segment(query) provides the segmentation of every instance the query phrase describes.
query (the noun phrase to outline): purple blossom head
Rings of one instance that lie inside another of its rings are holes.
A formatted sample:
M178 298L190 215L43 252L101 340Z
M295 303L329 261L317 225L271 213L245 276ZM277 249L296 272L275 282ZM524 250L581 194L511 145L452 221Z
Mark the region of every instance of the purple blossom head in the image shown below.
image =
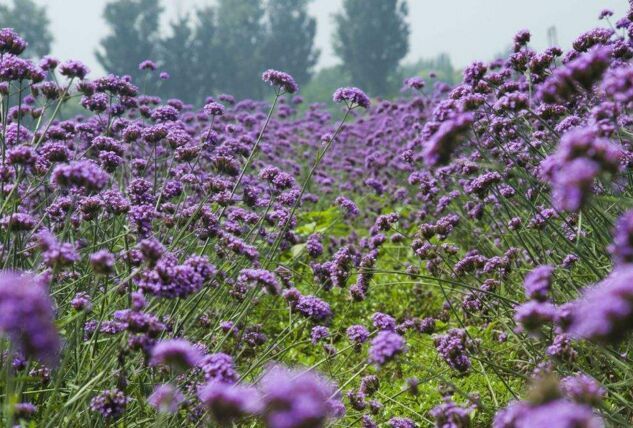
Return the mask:
M385 330L380 332L372 339L369 351L369 361L379 366L383 365L390 361L398 355L405 351L406 342L403 337L392 331Z
M320 323L327 322L332 316L332 312L328 303L314 296L308 295L310 296L301 296L296 305L296 310L307 318L316 323Z
M411 419L402 417L392 417L388 422L389 427L394 428L416 428L417 424Z
M633 263L633 210L629 210L619 217L616 224L613 239L613 243L609 249L616 265L622 265L628 263Z
M46 289L35 281L33 277L7 271L0 273L0 331L10 339L12 346L27 358L32 358L49 365L56 365L61 349L61 340L54 323L54 317L53 304Z
M368 96L360 89L355 87L344 87L336 90L333 95L333 101L337 103L345 102L349 108L353 108L357 106L362 107L366 109L370 107L370 100Z
M155 71L157 67L156 63L153 61L148 59L143 61L138 65L139 70L146 71Z
M94 397L92 399L90 403L90 409L95 412L100 414L104 419L111 420L115 420L121 417L124 413L129 400L129 398L121 391L117 389L112 389L103 391Z
M505 408L498 411L493 422L493 428L534 427L570 427L599 428L603 426L601 418L595 415L589 406L577 404L563 399L550 401L540 405L532 405L522 402L516 402Z
M230 355L223 353L215 353L204 356L199 365L204 374L205 380L221 382L226 384L230 384L236 382L238 378L238 375L235 369L233 359Z
M360 345L368 340L369 336L369 332L365 326L359 325L353 325L347 328L346 333L350 341L357 345Z
M627 265L616 269L604 280L585 289L581 297L571 304L571 324L569 328L570 334L577 338L582 338L594 341L614 343L623 339L630 331L633 324L633 267Z
M374 327L380 330L385 330L394 331L396 328L396 320L392 316L379 312L377 312L372 315L372 320Z
M96 273L106 275L112 273L113 271L115 260L114 255L107 250L103 249L93 253L90 257L90 262L93 269Z
M524 279L524 287L526 296L531 299L542 301L546 299L551 287L553 273L554 271L554 267L549 265L541 265L529 272Z
M517 307L514 318L521 326L524 330L531 334L537 334L543 326L552 322L553 322L556 316L556 308L549 302L530 301Z
M6 53L14 55L19 55L27 48L28 44L25 40L18 35L13 28L2 28L0 31L0 53L4 54Z
M311 331L311 342L314 346L315 345L319 342L327 338L330 334L328 328L323 326L314 326Z
M438 353L452 369L462 372L468 371L471 366L471 362L467 352L469 341L466 331L462 329L451 329L444 335L439 336L435 338L435 345Z
M280 71L269 69L264 72L262 76L262 80L272 86L275 86L279 88L285 93L294 93L298 91L298 86L293 77L287 73Z
M470 414L472 409L461 407L459 406L451 400L447 399L441 404L431 409L430 414L435 420L436 427L467 428L471 426Z
M279 428L298 428L310 426L324 426L328 419L339 416L331 397L337 392L335 385L314 372L288 369L281 366L272 366L260 381L264 404L263 416L267 426Z
M419 90L423 89L425 85L424 81L421 77L417 76L416 76L405 79L404 84L404 85L412 89Z
M585 374L578 374L580 375L564 377L561 381L561 389L564 395L573 401L582 404L597 406L602 402L606 394L606 390L599 384L597 380L590 376Z
M151 406L158 411L164 413L176 413L185 399L184 395L182 393L177 387L171 384L162 384L155 387L154 390L147 400L150 405Z
M150 364L154 366L168 366L180 370L185 370L196 366L202 358L201 351L187 341L182 339L170 339L159 342L152 348Z
M204 111L207 115L212 116L221 116L224 114L225 110L224 106L221 104L217 102L210 102L206 104L205 104L203 108Z
M212 381L199 388L198 393L198 397L203 406L206 408L216 421L222 425L230 424L234 420L241 417L251 415L258 414L262 409L261 397L256 389L250 386L223 383L218 381Z
M98 191L104 188L107 184L109 180L109 175L99 167L96 163L90 161L82 160L80 161L74 161L68 164L64 164L56 166L51 176L51 184L58 187L65 188L70 188L75 187L82 188L89 192Z
M83 80L88 73L90 72L89 68L79 61L73 60L68 60L60 65L58 69L61 75L70 78L77 78Z

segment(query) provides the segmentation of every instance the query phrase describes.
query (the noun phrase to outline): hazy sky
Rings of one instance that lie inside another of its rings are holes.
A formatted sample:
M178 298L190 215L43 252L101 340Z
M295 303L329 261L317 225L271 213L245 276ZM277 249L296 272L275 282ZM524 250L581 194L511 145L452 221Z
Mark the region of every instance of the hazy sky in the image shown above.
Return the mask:
M476 59L487 60L510 44L513 35L522 28L531 29L533 36L533 47L541 49L547 46L547 29L555 24L559 43L563 48L569 47L574 38L583 31L602 24L596 17L603 8L615 10L615 18L623 17L628 8L628 0L408 0L411 32L409 54L405 60L414 61L422 57L431 57L443 52L449 53L456 66L461 67ZM93 54L100 39L109 31L101 16L107 0L36 0L38 4L47 5L52 23L52 31L55 36L53 54L63 59L80 59L87 63L96 74L102 71ZM316 43L322 52L318 67L334 65L338 60L331 50L332 16L341 6L343 0L313 0L309 12L317 17L318 25ZM215 0L161 0L165 7L164 26L181 12L192 10L197 6L215 4ZM0 0L3 4L9 0Z

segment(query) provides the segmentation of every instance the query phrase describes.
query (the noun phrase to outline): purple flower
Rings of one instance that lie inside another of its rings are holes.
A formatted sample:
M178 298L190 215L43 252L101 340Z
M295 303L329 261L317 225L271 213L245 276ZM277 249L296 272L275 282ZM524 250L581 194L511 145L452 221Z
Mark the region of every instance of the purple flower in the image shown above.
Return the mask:
M301 296L296 305L296 310L303 315L316 323L326 322L331 318L332 312L328 303L314 296L309 295L307 296Z
M353 108L357 106L362 107L366 109L370 107L370 100L368 96L360 89L355 87L344 87L336 90L333 95L333 101L337 103L345 102L349 108Z
M95 412L100 413L105 419L114 420L122 416L130 399L121 391L117 389L112 389L103 391L93 398L90 403L90 409Z
M93 253L90 257L90 263L93 269L97 273L106 275L112 273L113 271L115 260L114 255L107 250L103 249Z
M71 305L74 309L78 311L89 312L92 310L92 304L89 297L88 293L84 292L80 292L75 295L71 301Z
M234 419L245 416L259 413L262 409L261 397L255 388L248 386L229 384L216 381L212 381L199 388L198 393L198 397L203 405L216 420L222 425L229 424Z
M360 325L353 325L347 328L346 333L350 341L356 344L356 345L360 345L368 340L369 336L369 331L364 326Z
M344 209L346 214L351 218L357 217L360 212L358 208L354 202L347 198L342 196L338 196L335 201L337 205Z
M416 90L420 90L424 88L425 84L424 80L420 77L416 76L412 77L411 77L404 80L404 85L408 87Z
M53 365L57 363L61 348L61 341L54 323L53 305L46 289L35 281L33 277L5 271L0 274L0 331L8 336L14 348L28 358L32 358L49 365Z
M314 326L311 331L311 342L314 346L315 345L320 341L326 338L330 335L328 328L323 326Z
M13 414L16 419L27 419L33 416L37 411L37 407L31 403L25 402L16 403L13 408Z
M109 180L109 175L96 164L90 161L73 161L73 162L56 166L51 177L51 184L60 187L76 187L83 188L89 192L101 190L106 186Z
M613 242L609 249L616 265L620 265L628 263L633 263L633 210L629 210L619 217L616 224Z
M320 241L321 237L320 234L314 233L316 234L311 234L308 238L306 242L306 250L309 256L313 258L319 257L323 252L323 246Z
M369 353L369 361L378 365L381 366L392 360L397 355L405 351L405 341L399 334L386 330L385 330L378 333L372 340L368 353Z
M238 276L237 281L238 286L250 288L256 287L265 289L269 294L276 295L280 293L281 287L273 274L267 270L261 269L249 269L251 268L241 270Z
M139 70L148 71L155 71L157 67L156 63L148 59L141 62L138 66Z
M584 290L582 296L571 304L572 321L569 331L572 336L600 342L618 342L626 336L633 325L633 267L626 265L615 270L604 280Z
M526 296L531 299L542 301L546 299L551 287L553 273L554 271L554 267L549 265L542 265L537 267L527 274L524 279L524 287Z
M430 410L430 414L435 420L435 426L445 428L468 428L471 426L470 415L472 409L460 407L448 398L441 404Z
M530 301L517 307L515 313L514 319L521 325L524 330L531 334L537 334L542 326L552 322L556 316L556 308L549 302Z
M392 428L416 428L417 424L411 419L402 417L393 417L388 421L388 425Z
M262 80L272 86L276 86L283 90L283 93L294 93L298 91L298 86L293 77L287 73L275 70L270 69L265 71L262 75Z
M238 375L234 367L234 363L233 359L230 355L223 353L215 353L204 356L199 365L204 374L205 380L210 381L216 381L227 384L235 383L238 378Z
M215 102L211 102L204 105L203 109L206 114L210 116L221 116L224 114L225 110L224 106L222 104Z
M189 342L182 339L170 339L158 343L152 350L150 364L154 366L169 366L181 370L185 370L196 366L202 358L200 351Z
M89 68L79 61L73 60L68 60L60 65L58 69L61 75L65 76L69 78L78 78L82 80L84 79L86 75L90 72Z
M377 312L372 315L372 320L374 327L380 330L385 330L394 331L396 328L396 320L392 316L379 312Z
M295 428L324 426L329 419L338 416L337 408L332 397L336 391L335 385L313 372L309 371L292 370L279 366L273 366L264 376L260 382L264 407L263 416L267 426L273 428Z
M176 413L185 399L184 395L182 393L175 385L168 384L157 385L147 400L151 406L160 412L165 413Z
M19 55L27 48L28 44L25 40L18 35L13 28L2 28L0 31L0 53L4 54L6 53L14 55Z
M444 121L435 132L425 143L423 154L424 161L427 165L432 166L440 164L444 164L448 162L455 146L468 130L475 119L471 114L461 114L454 118Z
M471 362L467 354L467 348L469 344L469 340L464 329L451 329L444 335L439 336L435 338L435 345L438 353L450 367L460 372L466 372L471 366Z
M531 406L526 403L520 402L516 402L505 408L498 411L493 422L493 428L523 428L540 427L563 428L575 427L592 428L599 428L603 426L601 418L595 415L592 411L591 407L570 402L566 400L559 399L544 404Z
M578 374L580 375L564 377L561 381L561 389L565 396L574 401L580 404L585 404L595 406L600 405L606 394L606 390L591 376L584 374Z

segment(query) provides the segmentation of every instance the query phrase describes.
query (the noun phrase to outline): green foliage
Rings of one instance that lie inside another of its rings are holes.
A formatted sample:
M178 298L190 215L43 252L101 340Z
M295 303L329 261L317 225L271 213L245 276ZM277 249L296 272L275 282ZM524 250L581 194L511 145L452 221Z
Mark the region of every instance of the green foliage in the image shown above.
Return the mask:
M310 0L269 0L267 5L268 23L267 36L263 50L265 67L286 71L291 74L300 85L307 83L312 75L312 69L316 65L320 51L314 47L314 38L316 34L316 19L307 15L307 6Z
M138 81L143 74L138 68L138 64L144 60L152 58L156 53L156 48L159 38L159 22L162 9L159 0L117 0L106 5L103 16L110 27L111 31L109 35L102 39L100 48L96 53L97 59L107 72L120 75L128 74Z
M343 10L335 16L336 31L334 48L337 55L341 60L344 68L348 70L354 84L366 90L370 95L383 94L388 90L388 76L396 70L399 62L406 54L408 50L409 27L405 20L408 12L405 2L394 0L345 0L343 4Z
M199 94L198 84L202 79L193 72L192 56L195 41L194 32L189 24L190 19L189 15L182 15L170 24L170 34L159 41L157 56L161 69L167 70L171 77L167 80L161 82L160 93L164 98L179 98L188 101L193 101L197 99Z
M346 71L342 66L338 65L332 67L324 68L315 73L310 82L301 89L301 93L308 102L330 102L331 100L332 94L338 87L350 85L351 80Z
M260 97L262 93L262 87L260 77L263 70L263 56L259 47L265 36L264 17L264 9L260 0L246 0L238 2L230 0L220 0L217 11L217 31L215 41L218 47L218 56L214 59L218 72L217 89L231 94L238 98Z
M11 7L5 4L0 4L0 27L8 27L12 28L22 35L28 41L29 45L23 56L32 57L40 57L49 53L53 39L52 35L49 28L50 23L45 6L39 6L32 0L12 0L13 6Z
M400 71L404 77L419 76L428 80L430 73L435 73L436 77L436 80L444 82L451 85L458 83L461 77L460 71L454 68L449 55L445 53L441 53L434 58L421 59L414 63L403 65Z

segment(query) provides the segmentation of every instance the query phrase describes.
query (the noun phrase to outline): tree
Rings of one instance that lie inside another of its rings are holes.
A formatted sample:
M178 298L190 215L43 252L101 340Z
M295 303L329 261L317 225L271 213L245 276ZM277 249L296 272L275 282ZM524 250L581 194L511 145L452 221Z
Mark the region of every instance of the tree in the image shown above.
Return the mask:
M11 27L23 37L30 44L23 54L28 57L40 57L49 54L53 38L49 28L50 21L47 15L47 10L45 6L39 6L32 0L13 0L13 8L6 5L0 5L0 27Z
M196 74L193 69L196 51L193 46L194 42L194 38L193 31L189 23L190 22L189 15L182 15L170 24L171 34L159 41L158 46L157 58L161 67L170 74L171 78L161 82L160 95L164 98L179 98L187 102L195 102L198 98L198 92Z
M307 15L307 6L311 0L269 0L267 7L268 23L268 34L263 51L263 55L265 67L277 69L290 73L299 84L306 84L310 79L313 68L317 62L320 52L314 45L314 40L316 32L316 19Z
M379 95L387 91L387 86L389 74L396 70L401 59L406 55L408 48L409 27L405 20L408 13L405 1L396 0L344 0L342 11L335 16L335 36L334 49L336 54L342 61L343 65L349 72L354 83L372 94Z
M197 20L195 25L192 46L192 50L193 54L191 68L192 66L191 79L195 82L197 89L196 93L197 97L197 102L203 102L205 97L211 95L215 89L219 70L219 64L218 60L221 56L220 46L215 38L217 30L215 18L217 13L213 7L206 7L196 11Z
M129 74L137 81L142 74L138 69L139 63L146 59L151 59L155 53L155 48L159 39L159 22L162 9L158 0L117 0L107 4L104 11L104 18L111 28L111 33L101 41L101 49L96 52L97 59L106 71L117 74Z
M265 35L265 31L263 21L264 11L260 0L244 0L237 2L233 0L219 0L219 5L217 11L217 29L215 38L218 49L218 56L206 60L211 61L215 60L218 66L217 81L217 86L219 90L227 92L238 98L259 98L262 94L263 86L259 77L263 70L262 56L259 47Z

